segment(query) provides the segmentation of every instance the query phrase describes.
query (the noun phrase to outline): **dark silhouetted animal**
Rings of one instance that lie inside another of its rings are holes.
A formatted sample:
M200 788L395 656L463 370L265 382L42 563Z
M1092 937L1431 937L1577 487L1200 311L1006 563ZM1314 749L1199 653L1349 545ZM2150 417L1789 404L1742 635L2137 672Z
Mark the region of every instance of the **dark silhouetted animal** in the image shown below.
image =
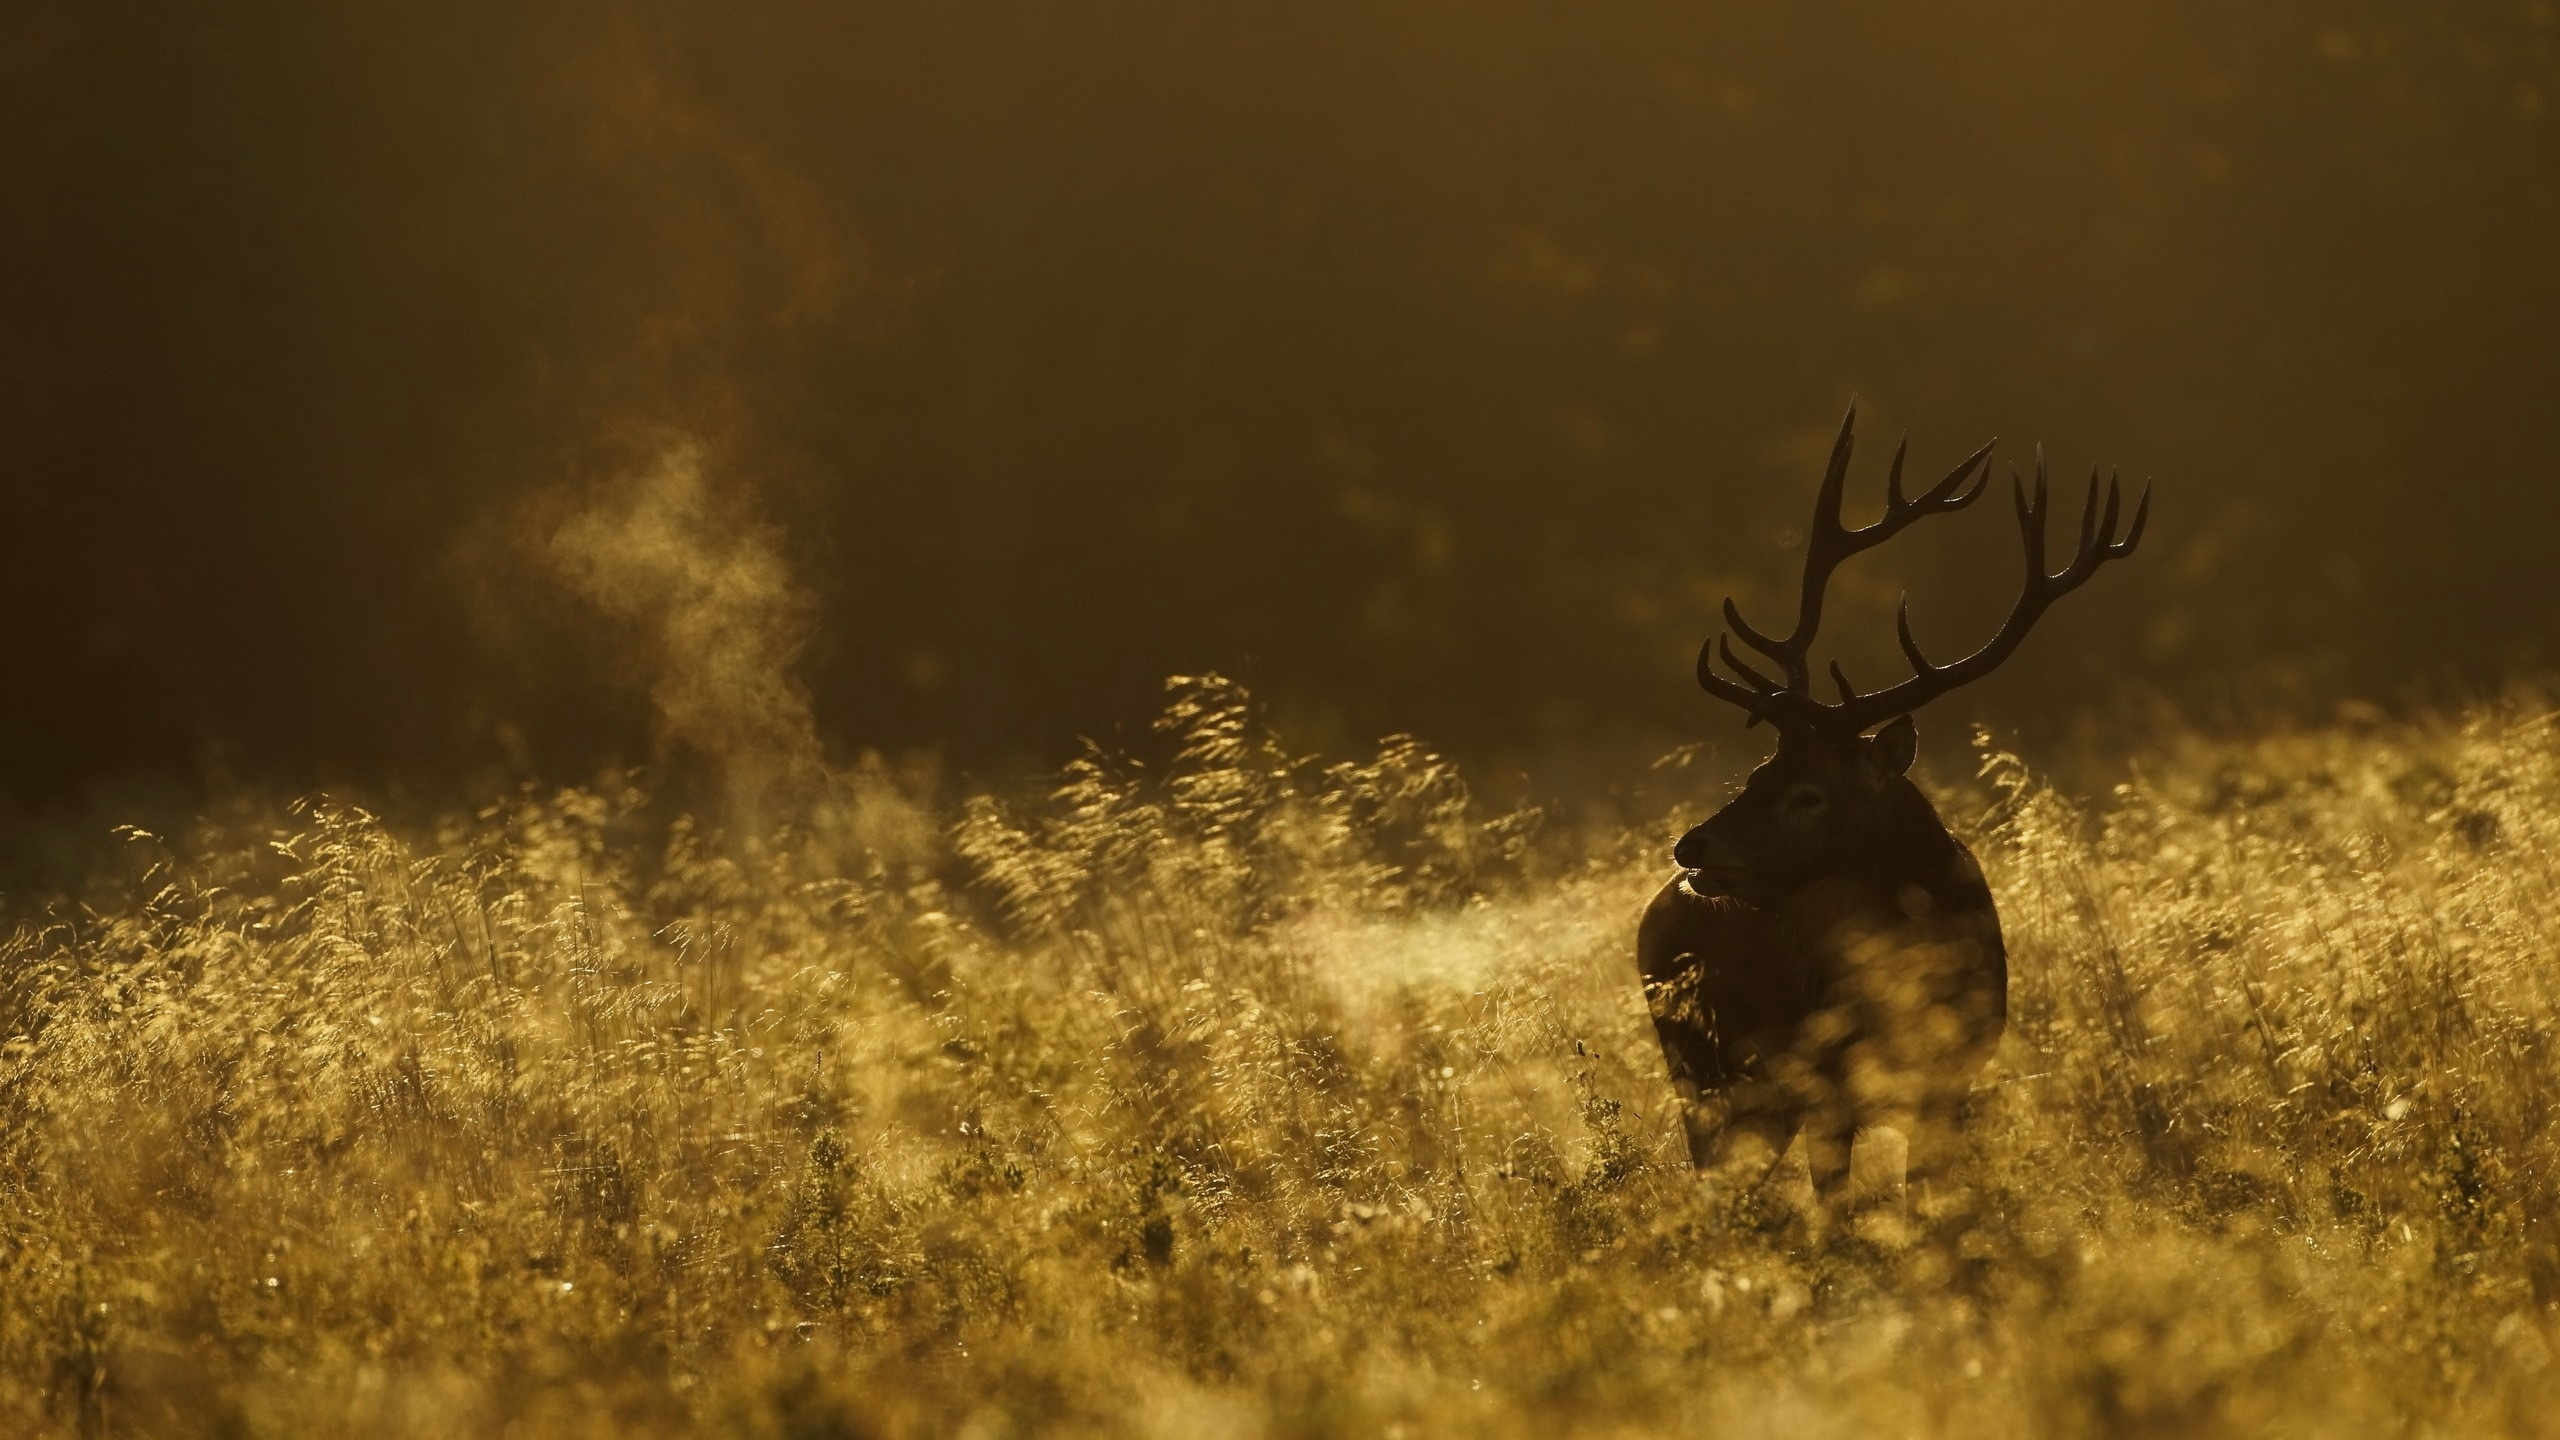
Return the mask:
M1854 531L1841 525L1843 483L1853 446L1854 406L1840 431L1815 505L1796 625L1782 640L1756 631L1727 599L1726 624L1776 675L1765 673L1721 635L1701 650L1696 673L1705 690L1775 728L1778 748L1727 806L1680 838L1673 855L1681 871L1653 899L1638 930L1638 961L1661 1046L1683 1101L1693 1159L1703 1171L1737 1163L1763 1180L1801 1133L1817 1193L1827 1202L1843 1193L1856 1131L1883 1124L1906 1136L1909 1175L1920 1178L1946 1159L1972 1082L2006 1028L2006 956L1995 903L1973 858L1906 775L1917 743L1910 711L2000 665L2051 603L2136 546L2149 516L2147 489L2119 538L2119 486L2092 477L2075 552L2059 574L2044 569L2049 486L2040 453L2032 489L2013 476L2028 571L2010 618L1980 651L1944 666L1928 661L1913 638L1906 599L1896 626L1912 677L1871 694L1859 694L1835 663L1836 703L1814 697L1809 657L1833 569L1924 516L1961 510L1984 491L1992 446L1985 445L1919 497L1904 499L1897 450L1882 518Z

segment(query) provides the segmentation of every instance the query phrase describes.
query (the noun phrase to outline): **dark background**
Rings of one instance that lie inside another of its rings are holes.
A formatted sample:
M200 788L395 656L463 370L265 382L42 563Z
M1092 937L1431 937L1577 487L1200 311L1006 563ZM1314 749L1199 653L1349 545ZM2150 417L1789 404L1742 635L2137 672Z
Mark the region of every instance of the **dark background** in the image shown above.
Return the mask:
M91 1L8 7L0 59L0 794L40 804L111 776L220 767L296 780L493 765L560 773L650 747L649 669L629 634L539 564L545 519L612 492L673 434L698 442L725 524L788 563L803 680L828 749L938 747L979 770L1038 763L1151 712L1161 676L1212 666L1246 677L1311 744L1413 729L1467 756L1533 768L1732 731L1686 671L1728 588L1777 624L1802 512L1842 405L1863 397L1865 486L1903 427L1930 468L1990 437L2159 478L2160 516L2145 553L2062 606L2011 670L1943 708L2046 729L2135 689L2198 703L2315 703L2532 671L2560 615L2547 561L2560 510L2550 406L2560 369L2560 19L2551 3L2244 0L1767 4L1489 0L1038 3L248 3L219 7ZM1835 632L1870 683L1897 677L1883 617L1909 580L1924 638L1949 654L1996 620L2016 570L2013 529L1998 498L1845 574Z

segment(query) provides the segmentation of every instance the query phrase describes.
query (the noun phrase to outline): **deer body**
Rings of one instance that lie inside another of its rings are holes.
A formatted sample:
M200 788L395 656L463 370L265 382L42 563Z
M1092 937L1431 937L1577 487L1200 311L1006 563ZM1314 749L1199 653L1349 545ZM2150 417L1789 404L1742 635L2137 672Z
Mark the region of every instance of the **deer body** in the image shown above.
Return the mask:
M1915 1175L1941 1165L1961 1123L1971 1082L1996 1047L2006 1024L2006 957L1996 907L1977 863L1906 774L1917 748L1912 709L1997 667L2049 604L2137 545L2149 513L2147 492L2120 538L2118 490L2092 483L2073 560L2057 575L2043 568L2048 486L2040 457L2034 491L2015 487L2029 572L2012 617L1981 651L1946 665L1931 664L1912 637L1906 602L1896 632L1914 676L1882 691L1860 694L1835 663L1836 705L1813 696L1809 656L1832 569L1922 517L1968 506L1985 485L1962 486L1990 457L1988 444L1921 496L1905 500L1897 451L1882 519L1853 531L1839 521L1855 411L1837 440L1814 512L1797 626L1783 639L1761 634L1726 601L1727 626L1780 673L1765 675L1720 635L1698 658L1701 687L1778 730L1778 749L1725 807L1683 836L1672 856L1680 871L1653 898L1638 929L1637 961L1667 1066L1681 1097L1693 1160L1704 1171L1739 1161L1745 1141L1761 1152L1746 1161L1764 1178L1801 1134L1818 1194L1830 1200L1844 1188L1856 1131L1888 1124L1905 1135Z
M1693 1158L1701 1168L1719 1167L1746 1141L1758 1147L1763 1175L1801 1133L1818 1194L1835 1195L1846 1179L1852 1137L1859 1128L1888 1124L1905 1136L1915 1172L1935 1168L1953 1141L1971 1083L2006 1027L2006 962L1996 907L1974 859L1902 774L1848 765L1814 778L1783 748L1736 801L1681 842L1682 871L1656 893L1638 930L1637 959L1667 1065L1684 1098ZM1783 854L1790 812L1811 810L1798 821L1808 829L1845 819L1857 832ZM1805 804L1823 778L1855 790Z

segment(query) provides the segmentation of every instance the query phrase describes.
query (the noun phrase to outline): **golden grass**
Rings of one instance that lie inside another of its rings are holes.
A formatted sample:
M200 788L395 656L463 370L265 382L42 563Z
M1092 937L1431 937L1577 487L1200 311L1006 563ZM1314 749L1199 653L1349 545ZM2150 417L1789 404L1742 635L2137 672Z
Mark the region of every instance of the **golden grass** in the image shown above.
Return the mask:
M2410 725L2177 742L2100 805L2076 807L2000 756L1946 804L1990 868L2015 951L2014 1033L1985 1085L1971 1196L1847 1225L1792 1220L1781 1198L1713 1194L1688 1172L1628 952L1668 831L1567 838L1479 810L1450 768L1409 744L1330 768L1284 754L1226 686L1177 688L1170 765L1078 764L1046 803L941 814L877 763L838 777L799 824L745 847L659 821L632 788L528 794L414 834L327 800L206 822L189 837L129 836L130 867L7 938L0 973L0 1431L188 1435L2228 1435L2560 1433L2560 1181L2553 1136L2560 734L2521 704Z

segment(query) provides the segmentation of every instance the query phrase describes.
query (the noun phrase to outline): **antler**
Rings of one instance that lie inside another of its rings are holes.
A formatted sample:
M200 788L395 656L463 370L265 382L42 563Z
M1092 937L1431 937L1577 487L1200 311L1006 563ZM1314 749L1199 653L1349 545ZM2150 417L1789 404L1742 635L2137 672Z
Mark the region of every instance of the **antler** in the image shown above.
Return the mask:
M2092 467L2077 547L2071 560L2058 574L2045 572L2045 542L2051 508L2045 459L2039 446L2032 499L2013 467L2012 478L2026 561L2026 581L2010 615L1990 641L1969 656L1942 666L1930 663L1912 635L1907 595L1897 609L1897 640L1915 672L1911 678L1864 697L1845 688L1834 723L1858 731L1918 707L1939 696L1990 673L2013 652L2049 606L2087 581L2103 563L2132 555L2147 525L2151 494L2147 483L2122 536L2116 534L2121 507L2119 478L2108 475L2101 509L2098 466Z
M2051 603L2083 584L2103 563L2132 554L2147 524L2151 495L2147 485L2121 538L2116 533L2121 510L2120 482L2110 474L2101 507L2098 470L2093 467L2075 554L2060 573L2045 572L2045 541L2051 505L2045 459L2038 447L2033 495L2011 469L2028 573L2020 597L1995 637L1972 654L1943 666L1929 662L1911 632L1907 595L1897 611L1897 640L1915 672L1911 678L1873 694L1859 695L1836 662L1828 668L1841 696L1838 704L1825 704L1812 698L1808 659L1829 577L1840 561L1882 542L1922 515L1953 512L1979 496L1989 475L1958 494L1960 483L1987 459L1992 447L1986 444L1929 491L1906 502L1899 491L1902 451L1896 450L1884 518L1859 530L1844 530L1839 521L1841 494L1852 441L1854 405L1837 440L1816 506L1797 626L1785 640L1772 640L1748 625L1729 598L1724 607L1727 622L1746 644L1784 669L1784 681L1772 679L1741 659L1723 634L1701 650L1698 666L1699 683L1712 694L1782 727L1858 733L1990 673L2014 651ZM1713 672L1718 660L1742 683Z
M1997 441L1988 442L1918 497L1905 500L1901 487L1908 437L1898 446L1889 471L1885 514L1877 521L1853 531L1842 526L1841 514L1846 472L1854 446L1855 402L1843 418L1815 504L1796 624L1786 639L1772 639L1747 622L1729 597L1722 607L1728 625L1745 643L1782 669L1783 681L1773 680L1739 658L1724 635L1702 648L1697 667L1699 682L1712 694L1744 708L1753 718L1818 723L1814 714L1831 709L1811 699L1809 653L1819 628L1829 580L1840 562L1884 542L1921 517L1959 511L1979 497L1989 480L1985 463ZM1835 664L1831 671L1846 700L1855 693ZM1747 684L1739 684L1713 671L1717 658ZM1958 489L1978 469L1985 473L1970 488Z

